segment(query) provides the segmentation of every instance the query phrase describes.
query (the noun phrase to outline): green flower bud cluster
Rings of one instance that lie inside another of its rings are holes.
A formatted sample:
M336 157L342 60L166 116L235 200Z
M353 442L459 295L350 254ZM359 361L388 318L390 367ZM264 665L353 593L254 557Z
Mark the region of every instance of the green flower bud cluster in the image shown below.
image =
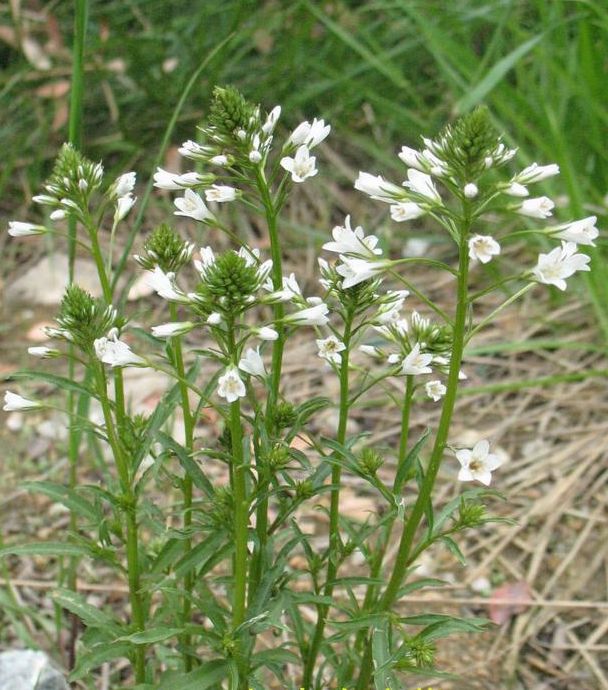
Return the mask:
M120 328L124 325L124 321L118 317L115 308L111 305L106 305L95 299L85 290L74 284L67 288L61 303L58 316L56 320L59 326L59 330L53 333L72 342L85 352L92 352L94 341L105 336L113 328Z
M135 457L139 449L145 441L145 438L147 430L148 416L141 414L134 415L125 417L123 427L121 430L121 440L127 452L127 457L131 458Z
M272 446L266 458L266 462L272 473L283 469L290 463L290 457L289 448L285 445L281 443L277 443Z
M211 529L224 529L233 524L234 510L234 500L232 490L228 487L221 487L216 490L210 508L204 512L204 519Z
M358 467L363 474L370 477L374 477L379 469L384 463L384 459L377 451L372 448L364 448L358 458Z
M274 408L272 418L272 424L275 429L279 430L292 427L296 420L297 416L296 408L290 402L281 402Z
M208 122L218 133L231 136L240 130L248 131L251 127L252 121L259 119L258 110L254 105L247 101L237 89L231 86L219 87L214 89Z
M233 251L229 251L217 257L204 273L203 279L196 289L196 301L205 305L215 311L222 311L231 316L243 311L253 303L255 294L260 287L260 278L257 265L247 261L242 255Z
M478 526L484 523L487 517L486 512L486 507L482 504L478 502L469 500L463 498L460 503L458 516L456 520L455 528L460 529L468 528Z
M70 144L65 143L62 148L56 160L53 171L45 186L46 194L34 197L35 202L64 209L67 213L81 210L86 207L92 192L100 187L103 179L103 166L99 163L94 163L87 159Z
M306 500L311 497L314 493L314 487L312 481L308 480L304 480L296 483L295 488L295 501L301 501Z
M167 224L163 223L156 228L144 243L143 254L133 256L137 263L147 270L153 270L157 265L166 273L175 273L191 260L194 249L194 244L186 242Z
M436 647L433 643L418 636L404 639L405 653L405 658L400 660L396 666L402 669L415 668L429 668L434 665L436 653Z
M458 119L454 125L448 125L440 135L432 150L440 158L446 163L461 185L477 179L486 168L486 159L492 157L500 143L500 139L490 120L489 113L486 107L479 107L470 113Z
M424 350L435 355L445 354L451 352L452 342L452 329L449 325L433 323L429 319L422 317L415 311L410 320L410 337L413 343L419 343Z

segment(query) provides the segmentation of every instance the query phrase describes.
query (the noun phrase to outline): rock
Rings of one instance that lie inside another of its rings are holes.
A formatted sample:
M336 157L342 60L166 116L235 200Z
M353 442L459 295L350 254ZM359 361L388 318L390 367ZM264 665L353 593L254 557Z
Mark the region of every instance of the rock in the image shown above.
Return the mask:
M68 283L68 275L67 271L68 259L67 255L61 254L50 254L22 273L8 284L5 291L7 303L20 303L46 305L54 305L60 303ZM77 257L75 264L75 283L96 297L101 296L101 290L94 262Z
M69 687L63 675L54 668L49 657L43 652L31 650L15 650L0 653L0 690L69 690Z

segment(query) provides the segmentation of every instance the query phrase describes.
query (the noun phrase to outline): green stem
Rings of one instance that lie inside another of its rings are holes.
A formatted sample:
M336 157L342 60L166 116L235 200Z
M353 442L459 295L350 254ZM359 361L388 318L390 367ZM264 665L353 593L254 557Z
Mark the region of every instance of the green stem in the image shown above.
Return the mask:
M256 530L258 541L257 551L251 565L251 595L255 595L265 564L265 559L268 535L268 514L269 502L267 489L270 479L262 464L258 462L258 469L259 475L258 490L261 496L256 509ZM273 342L270 385L265 414L266 422L266 427L269 437L273 434L272 422L279 396L281 375L286 333L283 322L284 306L281 302L273 306L274 325L279 337ZM260 169L256 177L257 186L264 205L270 242L271 256L273 264L271 276L274 290L281 290L283 285L281 245L278 232L277 221L278 211L272 199L266 178Z
M470 224L470 210L465 203L459 248L459 265L457 283L457 303L454 324L452 352L445 396L436 436L426 474L415 503L404 526L392 574L379 604L380 611L384 612L389 610L397 597L409 561L409 557L417 530L428 505L445 450L456 399L466 332L468 308L468 274L469 262L467 240ZM373 671L371 642L368 641L356 689L367 690Z
M82 139L82 123L84 80L84 55L88 9L88 0L74 0L74 39L72 55L72 71L68 131L68 140L75 148L80 148ZM80 432L73 422L73 415L75 411L76 399L74 392L69 391L67 401L67 408L70 421L68 438L69 486L71 490L75 489L78 479L77 473L80 438ZM68 283L73 284L77 239L77 227L76 220L70 216L68 227ZM72 615L72 632L70 638L68 668L73 668L75 660L75 651L77 618ZM67 574L68 587L76 592L78 558L71 558ZM75 380L75 361L70 357L68 364L68 379ZM70 511L70 532L75 533L77 529L77 520L75 512ZM69 350L71 353L74 347L70 345Z
M409 432L409 424L411 405L414 389L414 378L411 374L406 377L406 386L402 410L400 441L398 458L398 471L406 459L407 453L407 448ZM396 482L400 472L397 471L395 478L394 490L397 490Z
M99 399L101 404L108 439L115 461L123 494L123 510L125 514L126 526L127 575L132 618L136 633L145 631L145 613L140 588L140 574L137 515L137 498L133 488L131 473L118 438L107 393L107 381L103 365L96 360L92 364L97 371ZM145 666L145 649L144 645L137 645L135 652L134 672L136 683L142 683L146 681Z
M393 491L395 495L400 492L402 487L397 485L397 479L402 474L401 469L407 458L407 450L410 422L410 414L414 390L414 378L411 374L406 379L406 386L403 400L400 438L397 468L393 485ZM391 543L391 538L395 517L383 528L383 538L370 570L370 577L373 581L379 577L389 543ZM366 612L374 600L376 593L376 585L370 585L367 589L362 609ZM364 630L357 636L357 646L363 645L366 635Z
M339 550L340 544L339 517L341 469L340 465L334 464L331 477L332 484L329 523L329 535L327 575L323 595L327 597L332 597L338 566ZM346 314L343 341L345 348L341 353L339 419L336 441L341 445L345 444L348 416L350 407L349 394L349 365L350 349L353 315L352 311ZM303 682L303 687L307 690L311 689L316 660L322 643L329 610L329 606L324 604L317 607L317 623L304 669Z
M240 403L238 400L230 404L230 421L234 485L233 486L235 510L235 542L234 583L232 621L233 628L237 628L244 620L246 595L247 571L247 548L248 512L243 451L243 435L240 414Z
M193 452L194 422L191 410L188 387L185 381L185 370L181 337L177 336L172 339L175 368L178 376L183 416L185 443L186 451L190 456ZM185 535L184 546L185 557L192 549L192 541L190 533L192 521L193 480L187 472L182 482L183 508L183 526ZM184 597L182 609L182 622L184 626L191 622L192 595L194 584L192 572L188 572L184 577ZM192 638L188 633L182 637L184 667L186 671L191 671L193 664L193 658L190 650ZM177 307L174 303L170 303L170 312L172 321L177 321Z

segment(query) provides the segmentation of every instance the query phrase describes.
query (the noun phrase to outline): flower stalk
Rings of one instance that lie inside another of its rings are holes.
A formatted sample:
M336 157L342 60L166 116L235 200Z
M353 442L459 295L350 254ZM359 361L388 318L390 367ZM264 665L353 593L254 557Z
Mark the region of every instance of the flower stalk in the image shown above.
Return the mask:
M194 432L194 421L191 409L184 362L181 336L177 335L171 340L175 369L180 389L184 434L185 441L184 446L187 454L191 456L193 452ZM192 539L191 535L192 521L193 481L189 474L185 473L182 484L184 547L184 557L192 550ZM182 611L182 626L190 624L192 605L192 596L194 580L192 571L188 571L184 577L184 587ZM182 638L184 669L190 671L193 665L193 658L191 650L191 636L187 632ZM177 321L177 308L175 303L170 303L170 313L172 321Z
M329 524L329 540L327 556L327 569L323 597L332 597L339 561L341 540L339 527L340 513L340 485L342 473L342 468L335 463L332 468L331 479L332 487L330 501ZM344 330L342 341L345 347L340 353L340 371L339 418L336 439L341 446L345 443L350 404L349 372L350 349L353 326L354 313L351 308L345 315ZM317 657L322 643L329 610L329 605L322 604L317 607L317 621L304 667L303 684L304 688L311 688Z

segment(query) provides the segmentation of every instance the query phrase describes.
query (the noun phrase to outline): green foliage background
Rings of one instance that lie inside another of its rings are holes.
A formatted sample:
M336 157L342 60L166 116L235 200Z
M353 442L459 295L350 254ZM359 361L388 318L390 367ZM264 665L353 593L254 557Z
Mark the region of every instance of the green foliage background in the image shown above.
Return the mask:
M215 83L234 83L250 98L270 107L281 102L287 125L320 114L334 126L332 141L349 159L372 171L375 165L389 173L402 167L393 154L402 144L416 145L419 135L433 135L447 121L485 101L508 142L520 145L524 161L559 162L568 197L558 216L564 220L590 213L605 217L608 186L608 155L606 144L608 117L607 71L608 5L602 0L327 0L210 1L194 3L183 0L92 0L87 41L84 137L86 154L121 169L132 166L148 178L162 133L188 80L211 49L230 34L234 36L209 67L187 101L171 141L178 142L193 136L194 127L206 110L211 89ZM73 22L73 3L65 1L37 4L24 2L11 14L10 3L3 4L0 24L15 30L15 42L1 42L0 145L4 155L0 175L0 202L7 213L23 202L24 191L36 190L65 135L65 128L52 129L58 102L40 97L39 87L69 77ZM596 269L588 283L599 321L608 335L608 273L596 256ZM37 40L50 59L50 70L35 69L18 43L25 34Z

